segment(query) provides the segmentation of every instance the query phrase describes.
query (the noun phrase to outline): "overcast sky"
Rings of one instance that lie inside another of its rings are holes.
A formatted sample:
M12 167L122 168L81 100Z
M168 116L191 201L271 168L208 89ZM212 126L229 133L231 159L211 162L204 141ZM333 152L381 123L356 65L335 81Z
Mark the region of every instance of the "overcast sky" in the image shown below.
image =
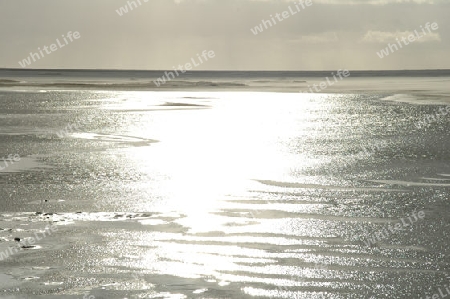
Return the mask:
M450 69L450 24L450 0L312 0L312 5L255 36L250 30L272 15L288 10L289 4L294 8L293 1L271 0L149 0L123 16L119 16L116 10L128 3L124 0L0 0L0 67L21 68L17 61L27 58L30 52L37 52L38 47L49 46L69 31L79 31L81 38L31 64L31 68L83 68L124 69L168 69L189 61L204 50L213 50L216 56L196 69L217 70L334 70L339 68L352 70L377 69ZM428 22L437 22L439 28L427 37L412 43L382 59L375 53L386 47L388 42L394 43L396 38L419 29Z

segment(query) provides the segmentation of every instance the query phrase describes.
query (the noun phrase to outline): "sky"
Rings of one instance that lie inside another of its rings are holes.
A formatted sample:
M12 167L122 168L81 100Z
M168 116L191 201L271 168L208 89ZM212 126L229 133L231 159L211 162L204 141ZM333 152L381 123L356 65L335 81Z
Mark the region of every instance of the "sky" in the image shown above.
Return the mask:
M185 64L205 50L214 51L215 56L193 68L197 70L328 70L450 69L450 0L312 0L311 5L303 8L298 4L300 11L295 14L289 13L289 5L295 13L298 1L268 0L135 0L138 7L121 15L116 11L127 4L126 0L0 0L0 68L21 68L19 61L29 58L30 52L38 52L38 48L49 47L59 39L62 46L31 63L27 68L121 69L165 70ZM377 54L391 43L421 29L428 23L437 23L439 28L410 43L382 58ZM287 10L287 17L255 35L251 30L272 16ZM61 38L69 32L79 32L80 37L65 44Z

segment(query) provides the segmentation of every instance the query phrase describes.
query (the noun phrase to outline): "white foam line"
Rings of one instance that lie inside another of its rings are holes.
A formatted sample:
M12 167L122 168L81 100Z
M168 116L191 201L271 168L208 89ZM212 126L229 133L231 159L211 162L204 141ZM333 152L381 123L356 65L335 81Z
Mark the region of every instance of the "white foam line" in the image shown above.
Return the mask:
M386 184L393 185L413 186L431 186L446 187L450 187L450 184L434 183L425 183L411 182L395 180L368 180L371 182Z
M446 179L448 178L433 178L424 177L420 178L423 180L427 180L442 181L449 181L450 179L450 178Z

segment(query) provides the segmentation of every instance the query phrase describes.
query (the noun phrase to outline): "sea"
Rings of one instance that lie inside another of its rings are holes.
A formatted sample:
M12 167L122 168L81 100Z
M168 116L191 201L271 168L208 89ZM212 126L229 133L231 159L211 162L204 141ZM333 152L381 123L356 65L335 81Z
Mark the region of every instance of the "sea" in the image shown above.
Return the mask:
M285 298L432 298L444 298L450 294L450 70L349 71L349 77L339 76L343 70L317 71L194 71L167 77L169 71L0 69L0 298L162 298L166 299ZM167 81L159 86L154 81L165 76Z

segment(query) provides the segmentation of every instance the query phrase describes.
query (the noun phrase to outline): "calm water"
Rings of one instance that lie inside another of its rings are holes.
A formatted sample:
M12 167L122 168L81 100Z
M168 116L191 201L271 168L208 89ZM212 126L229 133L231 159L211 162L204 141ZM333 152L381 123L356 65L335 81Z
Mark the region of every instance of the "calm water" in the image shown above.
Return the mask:
M25 250L0 261L0 298L37 298L41 296L59 298L207 298L373 298L416 298L437 293L449 280L450 143L448 114L437 116L442 105L417 105L424 98L382 93L312 94L238 91L232 92L162 92L142 91L34 90L0 90L0 157L18 154L21 160L0 171L0 252L15 246L14 237L26 238L42 230L45 224L58 224L58 232L38 242L39 246ZM415 212L423 211L425 217L391 234L387 228ZM376 233L384 230L384 237L367 243Z

